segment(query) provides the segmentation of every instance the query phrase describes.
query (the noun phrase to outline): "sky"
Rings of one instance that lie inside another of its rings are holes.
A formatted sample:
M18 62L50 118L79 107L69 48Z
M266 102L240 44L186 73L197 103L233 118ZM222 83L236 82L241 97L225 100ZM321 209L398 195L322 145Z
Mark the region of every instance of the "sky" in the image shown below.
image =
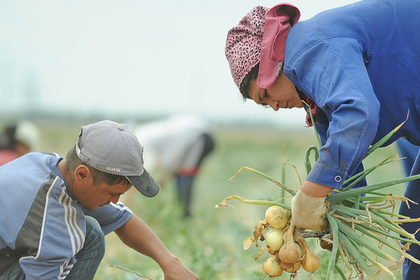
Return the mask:
M158 113L192 113L223 120L287 121L303 123L305 112L301 109L281 110L277 112L257 105L251 101L244 102L232 79L224 51L227 32L239 22L242 17L254 7L260 5L271 7L280 2L269 0L146 0L0 0L0 99L0 111L7 112L25 111L32 106L60 114L68 111L86 114L91 112L152 115ZM290 2L301 10L301 20L307 19L324 10L356 2L353 0L298 0Z

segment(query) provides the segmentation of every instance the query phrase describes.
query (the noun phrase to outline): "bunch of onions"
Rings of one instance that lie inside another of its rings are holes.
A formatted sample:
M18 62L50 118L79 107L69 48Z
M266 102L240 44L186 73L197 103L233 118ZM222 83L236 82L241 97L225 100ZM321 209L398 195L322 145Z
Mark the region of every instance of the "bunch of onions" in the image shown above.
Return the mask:
M327 206L327 216L329 223L329 232L333 238L327 241L332 244L326 279L333 279L332 274L335 270L342 279L349 278L355 271L359 278L377 279L377 273L384 271L394 279L397 279L389 267L397 267L401 263L385 252L384 247L398 252L402 257L420 265L420 261L407 253L410 244L420 244L415 238L414 233L410 233L404 230L399 224L407 222L420 221L420 218L415 219L393 213L394 201L410 202L407 198L378 192L381 189L414 180L420 179L420 174L396 180L353 189L354 185L380 166L399 160L394 158L394 154L378 164L348 179L344 183L346 187L333 192L326 198ZM303 269L311 273L317 270L320 264L319 258L315 256L297 230L295 230L289 219L288 228L283 237L283 244L277 253L283 271L297 271L296 267L301 265ZM290 206L278 200L252 200L232 195L215 207L228 206L227 201L231 199L236 199L249 204L281 207L290 210ZM245 169L266 178L294 196L296 191L288 188L263 172L247 167L242 167L232 179ZM264 231L274 227L269 224L267 220L263 220L260 231L247 241L249 246L258 239L264 240ZM368 150L365 158L386 142L402 125L401 124ZM318 159L318 149L314 146L310 146L307 151L305 160L307 172L311 170L309 158L310 153L315 151L315 159ZM392 265L386 266L380 262L381 258ZM297 238L290 237L289 230L297 235ZM298 245L302 249L299 254ZM401 247L401 242L407 244ZM361 194L365 194L362 201ZM290 258L284 261L285 256ZM348 276L344 275L347 270Z

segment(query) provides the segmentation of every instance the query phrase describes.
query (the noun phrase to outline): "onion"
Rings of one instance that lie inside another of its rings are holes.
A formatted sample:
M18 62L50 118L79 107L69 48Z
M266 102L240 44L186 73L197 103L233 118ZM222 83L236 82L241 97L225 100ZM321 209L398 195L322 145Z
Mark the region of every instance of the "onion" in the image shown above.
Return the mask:
M278 253L278 256L281 261L287 263L293 263L297 262L301 259L302 255L302 251L301 248L298 243L295 242L293 235L295 228L296 227L292 224L291 224L286 232L285 231L284 238L284 244L280 249Z
M268 276L272 277L276 277L280 276L283 272L283 270L280 264L280 261L275 257L271 257L267 259L266 259L263 264L263 270Z
M320 261L318 257L313 253L305 240L301 234L297 231L296 232L295 230L294 235L295 240L298 240L303 249L304 253L305 253L303 258L302 261L302 266L305 271L312 273L316 271L320 266Z
M320 266L320 259L314 254L310 251L307 251L302 261L302 266L304 270L311 273L316 271Z
M281 267L282 267L284 271L291 273L295 273L296 272L300 269L301 265L301 261L300 260L294 263L289 263L281 262Z
M277 229L281 229L285 228L291 216L291 211L282 207L278 206L271 206L266 210L265 214L265 218L268 224L272 227Z
M320 239L320 247L324 249L329 250L331 253L333 245L332 239L332 235L331 237L327 238L331 241L329 242L323 239Z
M267 246L271 249L275 251L277 251L283 246L284 242L283 235L284 237L284 231L282 231L278 229L273 229L267 233L265 237L265 239Z

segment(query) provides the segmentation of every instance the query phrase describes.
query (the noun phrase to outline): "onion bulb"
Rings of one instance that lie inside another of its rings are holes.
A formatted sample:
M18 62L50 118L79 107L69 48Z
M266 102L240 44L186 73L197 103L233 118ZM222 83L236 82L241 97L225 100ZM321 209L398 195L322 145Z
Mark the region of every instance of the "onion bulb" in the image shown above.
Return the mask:
M265 218L268 224L272 227L277 229L281 229L285 228L291 216L291 211L282 207L278 206L271 206L266 210L265 214Z
M300 268L301 266L301 262L300 260L294 263L289 263L281 262L281 267L282 267L284 271L291 273L297 272Z
M276 257L271 257L267 259L266 259L263 264L263 270L268 276L272 277L276 277L280 276L283 272L280 262Z
M287 263L294 263L300 260L302 256L302 250L298 243L295 242L293 235L295 228L295 227L292 223L286 232L285 231L284 238L284 243L282 247L280 249L278 253L278 256L281 261Z
M278 229L273 229L267 233L265 237L265 239L267 246L271 249L275 251L277 251L283 246L284 242L283 235L284 237L284 231L282 231Z
M312 273L316 271L320 266L320 259L308 248L306 248L306 253L302 261L302 266L305 271Z
M324 249L329 250L331 253L333 244L332 240L332 236L328 238L327 239L327 240L321 239L320 240L320 247ZM329 239L330 241L331 242L326 241Z
M318 257L313 253L305 240L301 234L297 231L296 232L295 230L294 235L295 240L298 240L303 249L304 253L305 252L304 256L302 260L302 266L305 271L312 273L316 271L319 267L320 265L320 261Z

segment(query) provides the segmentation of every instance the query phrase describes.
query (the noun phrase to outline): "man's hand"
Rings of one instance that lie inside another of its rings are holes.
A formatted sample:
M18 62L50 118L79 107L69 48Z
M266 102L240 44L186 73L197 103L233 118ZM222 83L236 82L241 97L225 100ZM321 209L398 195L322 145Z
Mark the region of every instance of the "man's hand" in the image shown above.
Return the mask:
M184 265L181 262L175 255L173 255L156 234L144 221L137 216L133 214L129 221L119 228L115 232L126 245L142 254L152 258L154 260L159 264L163 271L165 280L198 280L199 278L189 269Z
M316 197L306 194L300 189L292 200L291 204L292 218L292 222L297 228L301 230L308 229L316 231L324 231L328 230L328 222L326 218L326 212L325 197Z
M198 276L185 266L175 257L174 257L163 266L162 266L164 274L164 279L167 280L199 280Z

